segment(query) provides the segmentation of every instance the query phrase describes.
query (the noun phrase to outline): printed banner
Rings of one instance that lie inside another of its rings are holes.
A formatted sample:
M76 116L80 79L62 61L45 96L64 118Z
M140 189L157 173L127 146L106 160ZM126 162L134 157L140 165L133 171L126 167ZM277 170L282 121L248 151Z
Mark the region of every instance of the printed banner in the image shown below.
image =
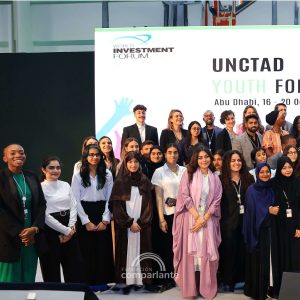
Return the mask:
M299 77L300 63L297 42L300 31L299 26L235 26L233 27L185 27L96 29L95 36L95 91L96 133L98 138L104 135L110 136L118 152L123 127L135 124L132 109L136 104L144 104L147 108L146 123L157 127L159 132L166 127L170 109L180 109L184 116L184 129L191 121L196 120L205 125L202 119L204 111L209 109L214 112L216 119L215 124L220 125L219 118L222 111L232 109L235 113L238 126L242 120L242 112L246 105L254 105L258 110L261 120L265 125L265 115L274 109L275 104L283 102L287 105L287 120L293 122L294 117L300 114L300 81Z

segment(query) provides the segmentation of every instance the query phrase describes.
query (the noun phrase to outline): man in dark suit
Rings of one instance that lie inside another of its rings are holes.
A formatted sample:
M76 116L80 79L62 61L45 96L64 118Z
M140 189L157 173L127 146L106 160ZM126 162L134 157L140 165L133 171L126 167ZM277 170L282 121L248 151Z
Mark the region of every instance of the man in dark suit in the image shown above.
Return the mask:
M123 131L121 144L123 145L125 140L130 137L132 137L136 138L138 142L140 147L142 143L146 140L152 140L154 144L154 145L158 145L158 135L157 128L152 126L148 125L145 124L146 114L147 108L143 105L138 104L140 105L136 105L133 109L134 116L136 120L136 124L129 126L123 128Z

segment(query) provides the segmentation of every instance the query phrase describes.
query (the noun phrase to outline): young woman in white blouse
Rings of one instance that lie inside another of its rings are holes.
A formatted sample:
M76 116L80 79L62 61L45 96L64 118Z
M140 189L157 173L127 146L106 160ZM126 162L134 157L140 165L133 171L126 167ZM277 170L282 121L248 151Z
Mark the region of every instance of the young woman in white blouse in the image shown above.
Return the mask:
M155 170L151 182L155 187L156 199L159 222L159 226L161 230L160 243L160 249L157 249L165 265L167 274L168 273L174 272L173 263L173 239L172 232L173 220L176 203L176 198L181 178L183 173L186 168L178 165L177 161L179 157L179 149L177 144L171 143L166 146L165 151L165 157L166 163L161 167ZM173 278L169 278L166 276L161 283L163 284L162 290L171 288L175 286L175 282Z
M47 204L45 218L45 233L49 248L48 252L40 258L41 267L43 278L45 282L61 282L60 265L62 268L65 282L84 282L83 269L83 264L80 252L78 240L76 234L76 226L77 216L76 201L71 190L70 185L66 182L58 180L61 174L61 160L57 157L53 156L45 159L42 164L42 169L41 184Z
M112 190L113 180L111 172L107 170L104 160L104 155L101 151L98 145L87 145L82 154L80 173L74 175L71 187L77 202L78 215L81 222L78 227L78 233L82 255L84 261L85 273L87 277L87 283L93 285L114 282L114 270L111 231L110 221L111 217L108 207L108 201Z

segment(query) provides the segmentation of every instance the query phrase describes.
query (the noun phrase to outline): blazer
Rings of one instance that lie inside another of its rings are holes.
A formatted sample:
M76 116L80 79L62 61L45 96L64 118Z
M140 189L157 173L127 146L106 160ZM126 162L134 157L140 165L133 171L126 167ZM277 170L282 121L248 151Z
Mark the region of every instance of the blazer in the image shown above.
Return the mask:
M232 145L230 137L228 132L226 128L224 128L218 135L216 139L216 146L215 148L216 150L221 149L225 152L231 150L232 150Z
M13 174L8 169L0 170L0 262L14 262L20 260L21 245L21 241L18 235L24 228L24 211L22 203L20 199L16 184L13 178ZM42 238L44 233L43 233L45 218L45 214L46 204L40 183L36 175L28 171L23 171L26 181L30 188L32 195L32 226L38 227L40 231L35 237L35 245L39 254L46 249L45 240Z
M214 143L212 143L211 147L212 153L214 153L216 149L216 139L220 132L221 134L222 130L222 129L217 126L214 126L214 137L213 139ZM206 147L210 148L209 147L209 141L207 133L207 126L206 126L202 128L202 131L203 137L206 142Z
M160 145L162 148L164 152L165 150L165 146L166 148L167 144L172 143L179 144L173 131L169 129L163 129L161 133L160 140ZM183 141L186 136L188 131L185 129L181 129L182 135L182 140L180 141Z
M122 147L126 139L132 137L137 139L140 147L142 143L139 131L137 124L133 124L135 125L128 126L123 128L123 130L121 143ZM145 127L145 140L152 140L154 144L154 145L158 145L158 135L157 128L146 124Z
M254 148L248 136L247 132L245 132L232 141L232 148L233 150L237 150L241 153L242 153L245 160L246 164L249 169L253 169L255 167L254 166L251 159L251 152L253 149ZM256 134L260 142L261 145L262 143L262 136L261 134L257 132Z

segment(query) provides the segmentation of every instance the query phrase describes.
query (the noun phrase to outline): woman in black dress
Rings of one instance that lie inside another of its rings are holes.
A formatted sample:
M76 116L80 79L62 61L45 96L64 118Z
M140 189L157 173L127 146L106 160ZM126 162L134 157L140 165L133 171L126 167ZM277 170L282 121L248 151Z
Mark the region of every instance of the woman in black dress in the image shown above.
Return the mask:
M196 147L200 146L200 145L204 146L206 143L203 137L202 129L200 123L197 121L193 121L189 124L188 128L187 135L179 144L180 153L180 157L184 164L185 165L189 164L192 155Z
M254 181L253 176L249 174L245 161L241 153L236 150L225 152L220 178L222 183L223 191L221 202L221 216L222 216L220 224L222 240L220 247L220 261L219 268L221 281L224 285L224 290L234 291L235 283L244 282L245 278L245 246L242 234L243 219L244 213L244 202L246 190Z
M299 272L300 270L300 217L300 179L293 174L293 167L291 159L283 156L278 159L276 173L275 177L270 180L275 194L275 202L274 206L278 207L277 215L272 216L271 221L271 251L273 275L273 295L274 297L278 296L281 284L282 272Z
M187 136L187 130L183 128L183 122L184 118L182 113L180 110L176 109L172 109L169 114L168 121L168 125L166 129L162 130L160 138L160 145L165 152L165 148L168 144L172 143L179 144L180 141ZM183 164L182 160L179 159L178 164L181 165Z
M246 263L245 286L244 291L245 295L253 299L261 300L265 300L267 297L268 288L270 284L270 217L269 213L273 213L273 208L272 206L275 200L275 196L270 183L271 173L270 166L266 163L259 163L255 169L257 181L248 188L245 198L245 211L243 227L243 233L246 246Z

